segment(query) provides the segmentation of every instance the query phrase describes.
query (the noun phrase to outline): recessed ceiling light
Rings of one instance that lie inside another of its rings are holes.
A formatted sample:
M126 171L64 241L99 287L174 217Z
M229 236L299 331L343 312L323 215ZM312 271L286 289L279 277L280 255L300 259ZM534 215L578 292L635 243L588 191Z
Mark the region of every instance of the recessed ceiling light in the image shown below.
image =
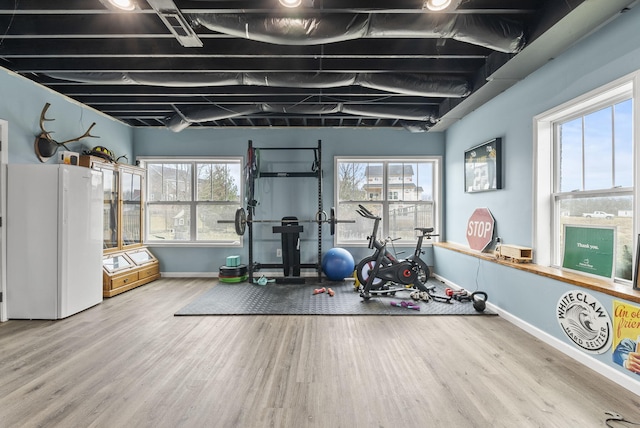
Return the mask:
M132 11L136 9L136 3L132 0L100 0L100 2L108 8L113 10L122 11Z
M441 11L449 7L451 3L451 0L427 0L425 3L426 8L432 11Z
M301 5L302 1L303 0L279 0L280 2L283 6L292 8L294 7L298 7Z

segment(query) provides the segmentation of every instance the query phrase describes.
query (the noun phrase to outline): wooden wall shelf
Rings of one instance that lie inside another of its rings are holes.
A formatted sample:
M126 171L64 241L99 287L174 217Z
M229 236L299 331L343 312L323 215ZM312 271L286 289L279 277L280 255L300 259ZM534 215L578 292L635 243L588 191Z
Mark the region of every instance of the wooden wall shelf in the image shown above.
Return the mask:
M578 273L552 267L539 265L534 263L515 263L511 261L499 259L492 253L484 253L471 249L460 244L448 242L435 242L433 246L479 258L484 260L553 279L554 280L596 291L618 298L624 299L636 303L640 303L640 290L633 289L630 285L626 285L609 280L588 276Z

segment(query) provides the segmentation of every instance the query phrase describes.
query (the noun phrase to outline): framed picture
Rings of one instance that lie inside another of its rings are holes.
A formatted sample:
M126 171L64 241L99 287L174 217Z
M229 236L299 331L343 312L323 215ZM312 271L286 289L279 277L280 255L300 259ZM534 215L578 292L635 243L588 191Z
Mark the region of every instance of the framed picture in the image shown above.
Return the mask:
M496 190L502 188L502 157L501 138L496 138L464 151L465 183L465 192L471 193Z

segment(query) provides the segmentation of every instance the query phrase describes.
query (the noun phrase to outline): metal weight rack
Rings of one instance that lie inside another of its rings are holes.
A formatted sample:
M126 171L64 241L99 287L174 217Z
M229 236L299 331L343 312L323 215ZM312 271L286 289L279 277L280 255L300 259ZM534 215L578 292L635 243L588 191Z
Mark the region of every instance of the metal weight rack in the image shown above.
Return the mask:
M261 263L254 261L253 240L253 227L256 202L254 198L255 180L259 178L296 178L309 177L317 179L317 211L318 215L323 212L322 192L322 165L321 140L318 140L317 147L294 148L286 147L255 148L253 142L249 140L245 175L247 179L247 219L249 254L248 277L249 282L253 282L254 273L262 268L279 268L284 270L285 276L281 278L276 278L276 282L285 283L305 283L305 278L297 276L288 276L288 271L298 275L301 268L308 269L316 269L318 282L322 282L322 270L321 266L322 252L322 231L323 219L316 220L318 236L317 251L317 261L313 263L302 263L291 266L291 263ZM263 172L259 170L256 150L264 151L281 150L305 150L312 151L314 155L314 163L310 172ZM302 226L292 220L283 220L281 225L273 227L274 233L283 233L282 244L287 244L291 251L291 240L297 239L298 235L302 230ZM293 250L299 252L299 248ZM297 259L299 263L299 253Z

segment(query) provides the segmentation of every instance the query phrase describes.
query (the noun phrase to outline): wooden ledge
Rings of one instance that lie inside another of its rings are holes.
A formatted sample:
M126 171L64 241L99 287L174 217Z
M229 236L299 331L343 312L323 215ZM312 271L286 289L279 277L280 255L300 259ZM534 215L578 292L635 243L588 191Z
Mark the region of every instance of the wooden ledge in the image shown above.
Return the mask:
M444 242L435 242L434 246L454 251L502 265L521 270L592 290L637 303L640 303L640 290L634 290L629 286L598 278L594 278L584 275L555 268L539 265L532 263L518 263L506 260L497 259L490 253L482 253L459 244Z

